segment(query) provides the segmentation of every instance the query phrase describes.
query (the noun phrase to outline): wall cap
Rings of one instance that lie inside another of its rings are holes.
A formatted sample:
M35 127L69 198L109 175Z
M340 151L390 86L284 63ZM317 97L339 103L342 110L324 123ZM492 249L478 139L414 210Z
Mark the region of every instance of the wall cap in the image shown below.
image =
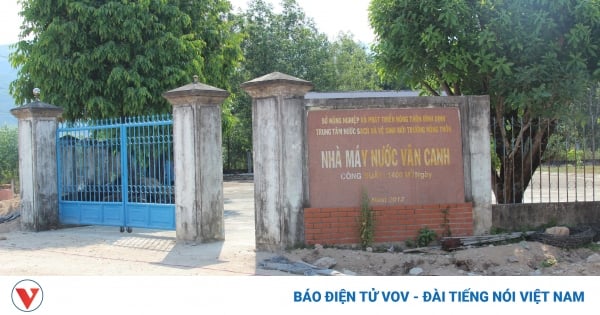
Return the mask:
M254 98L259 98L270 97L279 95L303 97L307 92L311 90L314 86L311 82L278 72L273 72L268 74L241 84L241 87Z
M11 114L19 119L32 118L57 118L61 116L63 112L63 109L54 105L49 104L39 101L35 101L20 107L16 107L10 110Z

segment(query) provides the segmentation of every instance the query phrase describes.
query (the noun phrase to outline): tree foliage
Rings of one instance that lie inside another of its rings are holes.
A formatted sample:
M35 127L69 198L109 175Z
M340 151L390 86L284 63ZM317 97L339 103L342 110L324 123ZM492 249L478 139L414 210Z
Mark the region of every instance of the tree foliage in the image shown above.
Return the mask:
M331 45L331 52L334 71L334 76L336 80L336 84L335 89L339 91L372 90L381 90L381 85L375 65L372 54L368 53L368 48L359 42L355 41L351 33L340 33L336 39Z
M4 126L0 128L0 184L8 183L12 180L18 178L18 129L15 127Z
M10 57L12 66L19 69L18 79L10 84L10 92L19 105L31 101L33 87L40 87L43 101L65 108L63 116L68 120L131 116L170 112L170 106L161 95L166 91L190 82L193 75L199 75L200 81L233 92L223 106L224 169L246 170L247 155L252 149L251 98L238 88L241 83L274 71L279 71L313 82L316 90L374 89L378 85L372 58L361 44L353 42L352 35L343 34L333 44L318 30L313 20L306 15L295 0L282 0L278 12L264 0L252 0L244 12L233 14L228 0L206 0L200 1L178 0L19 0L22 6L23 23L21 37Z
M540 163L550 135L554 132L558 118L573 112L590 83L599 76L600 20L600 2L596 0L509 0L502 1L437 0L372 0L370 7L370 20L379 41L374 47L379 71L384 77L402 80L433 95L490 95L493 121L497 122L493 133L495 153L501 162L500 169L491 169L497 201L520 202L533 173Z
M254 0L249 3L247 11L242 14L243 24L242 29L247 34L246 39L242 44L245 60L242 66L244 78L249 80L276 71L288 74L312 82L317 90L331 90L335 85L330 50L330 44L327 37L324 33L319 32L313 20L307 16L295 0L281 0L281 13L276 13L271 5L263 0Z
M242 65L243 79L249 80L271 72L278 71L312 82L315 86L315 91L340 91L374 89L379 89L379 79L375 71L373 58L364 45L354 40L352 33L340 33L334 41L330 42L325 34L321 33L312 19L307 16L295 0L281 0L281 13L275 12L273 6L263 0L254 0L249 3L247 11L242 14L242 29L247 35L242 45L245 60Z
M330 42L326 35L320 32L312 19L307 16L295 0L282 0L278 11L269 3L263 0L254 0L249 2L247 9L239 14L239 30L245 36L241 46L245 58L236 75L236 86L247 81L275 71L284 73L313 82L316 91L353 90L379 89L379 79L374 67L374 62L366 47L354 40L351 34L340 34L334 42ZM236 98L231 107L232 116L223 124L233 128L224 131L224 162L226 170L245 170L247 155L252 149L251 98L243 91L234 89Z
M190 82L193 75L199 75L201 81L222 87L228 87L229 79L242 57L239 47L240 35L232 30L229 1L223 0L189 1L183 0L130 0L108 1L86 0L21 0L23 21L21 38L10 58L13 67L19 68L18 79L11 83L10 91L17 103L22 104L31 100L32 87L40 87L43 101L65 108L63 117L67 119L116 117L168 112L171 107L161 95L166 91Z
M241 45L244 57L234 80L234 93L236 97L230 109L233 116L225 122L231 129L225 130L223 135L224 147L224 161L226 170L245 170L247 166L247 155L252 149L252 128L251 99L247 94L237 87L242 83L269 73L277 71L313 82L316 90L329 90L334 88L335 84L330 44L326 35L318 31L313 20L306 16L295 0L281 0L281 10L277 13L271 4L263 0L253 0L248 3L247 9L239 14L238 28L244 39Z

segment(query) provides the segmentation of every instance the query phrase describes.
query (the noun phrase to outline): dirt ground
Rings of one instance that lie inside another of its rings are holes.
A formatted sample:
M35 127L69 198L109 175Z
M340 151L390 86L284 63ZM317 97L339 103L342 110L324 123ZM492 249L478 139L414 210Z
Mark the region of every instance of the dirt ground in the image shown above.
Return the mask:
M419 252L411 253L395 252L372 252L349 249L323 248L318 246L314 249L299 249L288 252L285 257L293 261L302 261L312 264L320 265L319 259L326 262L336 263L330 267L344 274L366 276L402 276L409 275L432 276L465 276L469 275L498 276L600 276L600 244L592 244L583 248L573 249L563 249L537 242L522 241L517 243L476 247L447 252L435 247L425 248ZM322 257L330 257L334 260L327 259Z
M0 201L0 217L6 216L19 210L19 204L20 200L17 198L10 200L4 200ZM13 221L2 223L0 223L0 233L4 233L18 230L20 224L19 220L13 220Z
M438 247L433 246L408 253L403 251L402 244L385 249L380 247L370 251L355 249L328 248L318 245L311 248L296 249L278 253L256 253L256 255L236 255L235 259L252 261L238 261L240 266L247 265L258 266L257 257L283 257L293 262L303 262L332 270L341 275L376 276L467 276L471 275L492 276L600 276L600 242L576 249L564 249L536 242L523 240L507 244L498 244L474 247L447 252ZM19 201L17 199L8 201L0 201L0 218L18 210ZM0 242L6 239L7 233L19 230L19 219L0 224Z

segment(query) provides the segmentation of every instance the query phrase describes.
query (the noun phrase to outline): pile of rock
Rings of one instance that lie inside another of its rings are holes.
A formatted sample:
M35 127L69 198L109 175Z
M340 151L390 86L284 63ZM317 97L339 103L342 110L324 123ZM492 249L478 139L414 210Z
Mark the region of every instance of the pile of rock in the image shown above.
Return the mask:
M582 227L569 228L565 226L556 226L545 229L545 231L536 233L531 236L532 240L534 240L546 244L562 248L577 248L588 244L594 241L596 236L596 230L593 228L588 226Z

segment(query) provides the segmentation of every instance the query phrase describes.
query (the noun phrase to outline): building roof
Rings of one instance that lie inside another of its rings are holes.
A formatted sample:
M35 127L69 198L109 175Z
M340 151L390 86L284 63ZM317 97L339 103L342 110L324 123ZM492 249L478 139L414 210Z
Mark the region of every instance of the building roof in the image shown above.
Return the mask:
M418 91L403 90L401 91L361 91L339 92L309 92L305 95L305 99L331 99L354 98L364 98L405 97L409 97L420 96Z

